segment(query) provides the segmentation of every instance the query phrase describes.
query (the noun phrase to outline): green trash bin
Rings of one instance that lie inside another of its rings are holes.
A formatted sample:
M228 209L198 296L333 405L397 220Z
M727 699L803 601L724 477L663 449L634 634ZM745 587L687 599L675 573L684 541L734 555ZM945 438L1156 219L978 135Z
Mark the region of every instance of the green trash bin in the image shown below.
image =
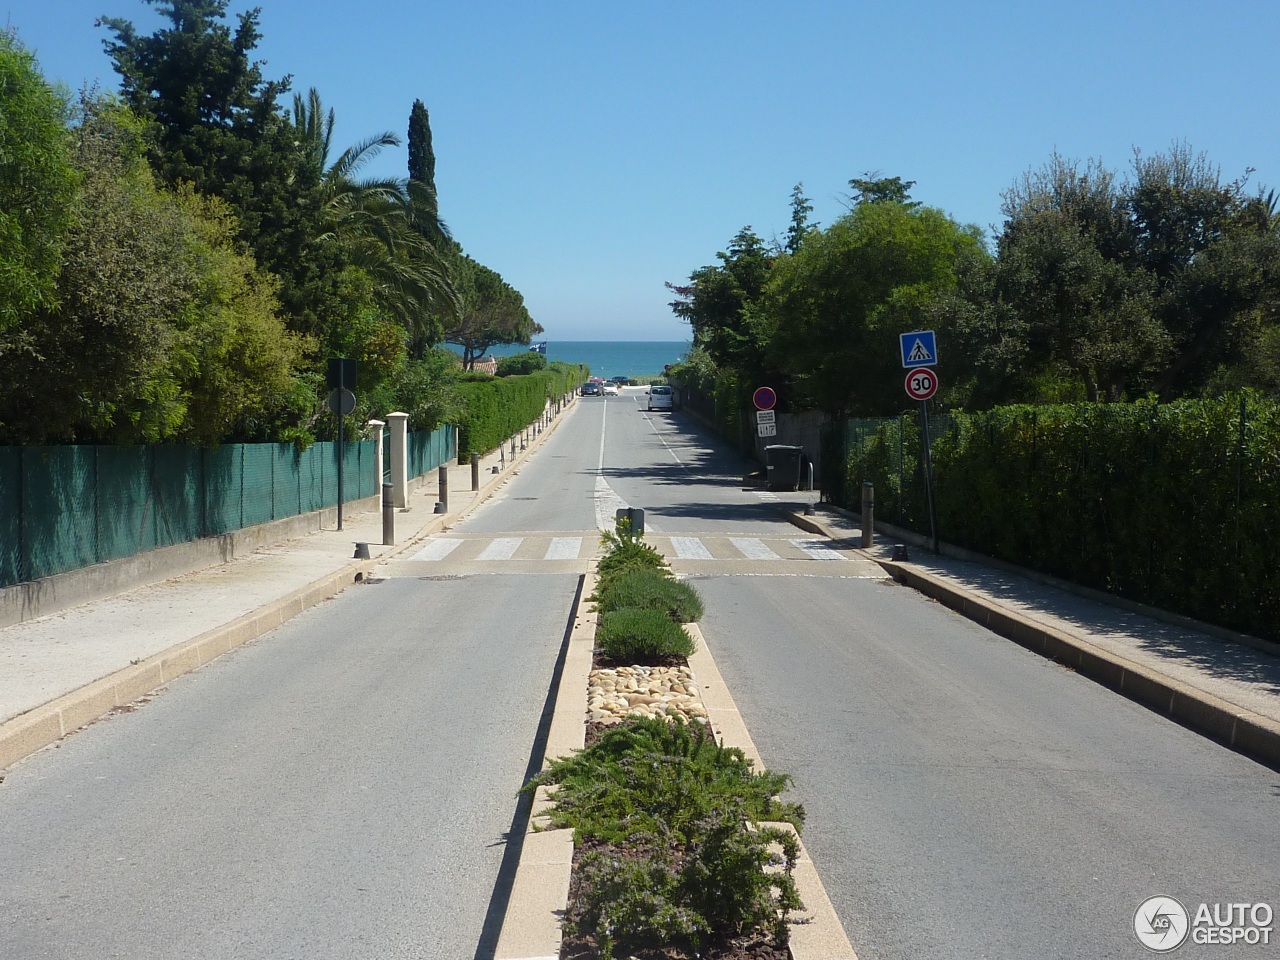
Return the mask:
M782 445L770 445L765 447L766 473L768 490L796 490L800 487L803 452L802 446Z

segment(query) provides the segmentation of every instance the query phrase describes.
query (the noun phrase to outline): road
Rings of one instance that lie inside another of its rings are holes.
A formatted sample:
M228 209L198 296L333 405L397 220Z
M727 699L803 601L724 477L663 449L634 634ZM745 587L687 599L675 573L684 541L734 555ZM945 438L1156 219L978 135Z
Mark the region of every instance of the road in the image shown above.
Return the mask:
M513 794L539 756L539 730L580 574L599 550L598 529L623 505L645 508L649 539L707 598L704 633L767 764L796 776L794 795L810 812L804 838L861 958L1145 957L1130 927L1139 902L1159 892L1187 902L1265 900L1280 906L1279 777L987 632L884 578L874 564L828 548L784 521L771 494L742 487L745 464L677 416L644 413L640 392L579 402L507 485L475 513L380 569L379 582L357 587L124 712L13 768L0 792L0 957L488 957L501 915L512 852L503 838L520 820ZM1179 956L1263 956L1263 952L1186 945Z

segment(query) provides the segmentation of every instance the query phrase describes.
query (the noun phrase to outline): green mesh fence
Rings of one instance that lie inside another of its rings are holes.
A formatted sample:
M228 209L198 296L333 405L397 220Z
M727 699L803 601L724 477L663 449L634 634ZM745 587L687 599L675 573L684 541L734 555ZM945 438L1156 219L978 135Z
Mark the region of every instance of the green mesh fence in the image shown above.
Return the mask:
M24 579L37 579L96 562L96 513L94 452L92 447L34 447L23 450L22 475L23 504L21 510L23 529L20 572Z
M0 584L15 583L21 581L22 533L22 459L20 450L12 448L0 448Z
M410 476L421 476L429 471L455 459L457 455L454 430L452 426L446 426L429 433L417 432L409 434L407 443L408 451L408 471Z
M230 444L215 448L131 446L0 447L0 587L32 580L87 566L337 505L337 444L319 442L304 451L287 444ZM343 444L344 500L348 502L378 495L388 471L389 443L383 464L376 463L376 445L372 440ZM457 456L452 426L408 435L409 476L419 476Z

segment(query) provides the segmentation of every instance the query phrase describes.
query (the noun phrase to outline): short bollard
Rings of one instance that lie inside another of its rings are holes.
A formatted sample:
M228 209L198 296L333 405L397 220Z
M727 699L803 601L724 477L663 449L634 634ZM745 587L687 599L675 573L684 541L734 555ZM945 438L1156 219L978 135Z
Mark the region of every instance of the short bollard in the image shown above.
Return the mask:
M395 511L393 499L393 485L384 483L381 488L382 494L382 521L383 545L395 545L394 527Z
M873 546L874 528L874 485L867 481L862 488L861 508L862 540L861 546L864 550Z
M355 542L355 551L353 555L353 559L371 559L368 542Z
M479 454L472 451L470 460L471 472L471 487L473 492L479 490L480 483L479 480Z
M439 512L448 512L448 470L446 466L440 466L438 469L438 492L439 500L444 506L444 510Z

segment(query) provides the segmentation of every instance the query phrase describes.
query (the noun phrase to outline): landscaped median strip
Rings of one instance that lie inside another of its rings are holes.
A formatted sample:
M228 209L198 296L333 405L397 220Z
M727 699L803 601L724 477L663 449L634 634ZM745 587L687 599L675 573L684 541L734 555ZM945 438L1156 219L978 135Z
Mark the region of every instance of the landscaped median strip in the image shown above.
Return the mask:
M573 854L573 830L565 829L546 830L545 812L553 801L546 787L537 791L500 938L494 960L551 960L560 956L561 922L567 910ZM587 705L598 614L587 609L587 598L595 593L596 576L588 574L579 595L545 753L545 765L583 749L589 713ZM795 912L789 928L789 950L794 960L856 960L856 956L808 854L801 844L793 878L806 908ZM758 770L766 769L696 623L684 626L696 643L696 651L688 660L698 693L718 740L728 747L738 747Z

